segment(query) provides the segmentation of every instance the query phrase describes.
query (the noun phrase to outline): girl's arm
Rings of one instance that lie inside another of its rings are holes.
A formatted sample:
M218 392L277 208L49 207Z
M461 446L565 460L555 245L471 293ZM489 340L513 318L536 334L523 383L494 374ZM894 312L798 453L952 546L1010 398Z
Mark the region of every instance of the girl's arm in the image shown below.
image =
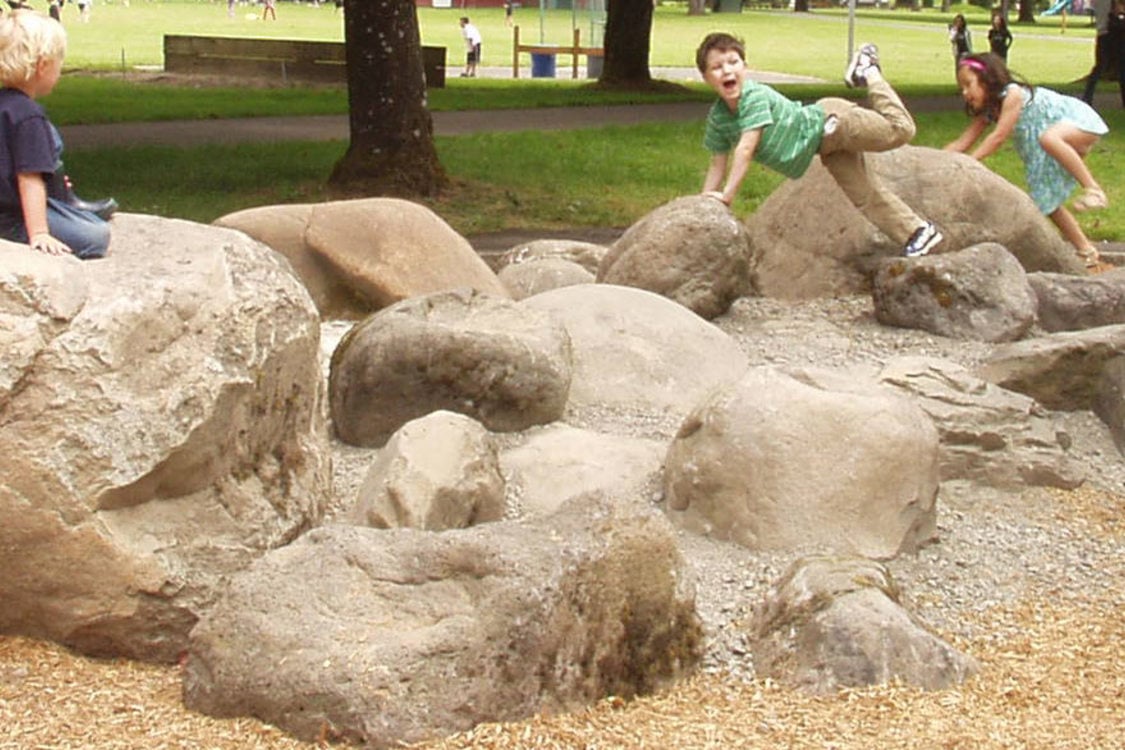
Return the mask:
M988 124L986 118L979 116L972 119L969 125L958 138L944 147L946 151L966 152L977 140L984 131Z
M1001 104L1000 114L994 129L971 154L976 160L983 160L998 150L1009 137L1017 122L1022 109L1024 94L1023 90L1016 86L1011 86Z

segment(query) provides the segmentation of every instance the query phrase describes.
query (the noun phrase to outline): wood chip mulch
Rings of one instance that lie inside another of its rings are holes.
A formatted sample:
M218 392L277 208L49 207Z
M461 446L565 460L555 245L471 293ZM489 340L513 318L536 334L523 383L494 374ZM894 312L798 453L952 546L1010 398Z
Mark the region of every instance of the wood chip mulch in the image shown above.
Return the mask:
M502 748L600 749L613 748L817 748L833 750L887 748L986 748L1125 749L1125 568L1116 571L1124 586L1102 591L1062 591L1047 600L1026 601L983 613L979 631L990 635L980 641L955 643L981 661L981 673L960 687L930 693L897 684L844 692L818 699L763 681L742 683L712 675L699 675L662 694L628 702L611 697L575 714L538 717L516 724L486 724L446 739L414 746L431 750ZM210 750L316 748L317 744L296 741L277 729L252 719L220 720L193 713L181 706L179 675L175 667L82 658L58 646L21 637L0 637L0 750L206 748ZM1106 514L1104 503L1080 508L1091 532L1125 540L1121 514Z

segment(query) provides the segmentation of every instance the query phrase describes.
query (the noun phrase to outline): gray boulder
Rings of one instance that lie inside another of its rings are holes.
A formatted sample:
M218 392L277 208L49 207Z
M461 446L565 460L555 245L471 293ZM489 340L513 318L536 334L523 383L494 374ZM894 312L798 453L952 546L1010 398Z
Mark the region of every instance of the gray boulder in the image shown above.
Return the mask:
M915 259L895 258L881 260L873 282L873 296L877 321L886 325L925 330L951 338L992 342L1013 341L1023 337L1036 321L1036 300L1021 264L1005 248L995 243L982 243L959 251Z
M1072 332L1063 332L999 346L977 369L977 374L984 379L1002 387L1031 397L1048 408L1067 411L1092 409L1106 365L1125 353L1125 324Z
M84 263L68 257L47 257L10 244L0 249L0 315L14 324L0 335L6 345L0 394L0 523L0 631L58 641L86 653L164 661L175 661L186 645L188 631L214 599L219 582L273 547L285 544L320 520L330 492L325 427L320 406L321 378L317 360L319 322L313 304L283 258L239 232L180 221L118 213L113 220L113 248L108 259Z
M531 260L504 266L497 275L514 300L519 300L556 288L581 284L595 283L595 275L577 263L559 258L546 258L539 260Z
M886 238L853 207L818 160L801 179L782 184L746 221L754 257L754 286L762 296L796 299L868 292L870 277L882 258L901 255L902 247ZM870 169L922 216L938 223L946 239L935 252L949 252L983 242L995 242L1011 250L1026 270L1086 274L1081 261L1048 220L1040 214L1026 193L967 156L928 148L905 146L891 151L864 155Z
M1125 357L1117 357L1107 362L1098 383L1092 408L1094 412L1109 428L1119 452L1125 456Z
M541 239L513 246L499 258L498 269L502 272L507 266L545 260L561 260L576 263L592 275L596 276L598 268L602 260L609 251L609 246L570 239Z
M598 269L597 282L645 289L672 299L706 319L712 319L725 312L733 300L749 291L749 247L745 228L722 202L703 196L687 196L675 200L656 209L629 228L613 245Z
M1072 489L1084 482L1085 472L1068 454L1071 439L1065 428L1032 398L1004 389L975 377L966 367L944 360L918 357L899 357L888 362L878 377L880 382L896 387L915 397L916 403L928 414L938 431L941 443L941 480L968 479L983 485L1009 489L1027 486L1048 486Z
M960 684L980 670L977 662L935 635L927 626L902 607L900 592L886 567L874 561L858 558L813 557L796 560L770 591L754 615L752 651L756 675L817 694L828 694L845 687L861 687L898 681L928 690L939 690Z
M659 513L633 504L589 497L567 505L555 517L524 523L504 522L444 533L328 526L315 530L236 577L220 603L194 630L184 673L184 699L189 708L216 716L255 716L310 742L324 735L380 749L434 739L487 722L519 721L538 714L571 711L610 695L627 698L652 691L685 674L696 663L702 634L694 606L693 576L677 548L675 532Z
M1125 269L1118 269L1095 275L1077 276L1052 273L1041 273L1029 274L1028 279L1037 297L1039 325L1047 331L1054 332L1085 329L1108 325L1125 324Z
M380 528L408 527L435 531L472 526L479 523L499 520L504 514L505 481L501 473L497 446L491 434L480 424L468 417L445 411L437 411L408 423L396 431L371 464L350 515L352 523Z
M522 443L502 451L500 461L507 483L509 497L515 498L520 513L525 517L550 515L569 499L592 492L600 492L613 497L628 498L647 503L659 492L661 471L667 445L664 441L604 434L563 424L555 424L528 430Z
M331 415L337 436L349 445L380 446L403 424L440 408L473 417L494 432L516 431L557 420L564 412L571 379L570 340L563 326L548 313L518 307L512 302L464 290L408 299L375 314L353 327L339 343L330 362L329 393Z
M664 482L668 508L674 520L691 530L758 550L824 550L886 559L915 549L934 536L938 472L938 434L927 416L912 401L886 388L835 390L767 368L753 368L740 381L717 390L686 418L667 455Z
M429 209L413 202L385 197L322 203L258 207L229 214L216 220L216 225L240 230L274 249L289 259L324 318L361 318L377 310L410 297L466 287L501 298L508 297L506 289L469 243Z
M522 301L519 306L549 313L564 324L572 345L573 369L568 408L581 412L665 414L677 423L715 386L739 378L748 366L745 356L731 337L682 306L656 294L634 288L599 284L567 287L540 294Z

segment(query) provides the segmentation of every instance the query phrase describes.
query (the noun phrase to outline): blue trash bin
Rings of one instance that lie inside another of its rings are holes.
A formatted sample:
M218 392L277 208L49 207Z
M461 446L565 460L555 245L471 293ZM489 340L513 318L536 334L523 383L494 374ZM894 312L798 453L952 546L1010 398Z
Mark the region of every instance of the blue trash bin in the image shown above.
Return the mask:
M556 75L556 55L552 53L531 53L532 65L532 78L554 78Z

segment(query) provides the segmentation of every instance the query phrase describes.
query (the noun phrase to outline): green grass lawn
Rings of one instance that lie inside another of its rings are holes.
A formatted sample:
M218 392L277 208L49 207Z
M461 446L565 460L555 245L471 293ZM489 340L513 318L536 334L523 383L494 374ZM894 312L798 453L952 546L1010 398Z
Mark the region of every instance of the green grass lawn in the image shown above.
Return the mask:
M453 181L449 191L429 204L458 230L466 234L509 227L626 226L668 199L698 191L707 159L700 143L707 90L696 81L682 96L700 101L700 122L592 129L570 132L488 134L438 139L439 157ZM160 119L347 112L346 95L341 87L195 88L140 83L116 73L161 65L161 43L164 32L341 40L343 23L333 7L280 3L277 23L258 21L260 7L241 5L234 19L227 18L225 3L196 0L135 0L128 6L109 1L96 5L91 23L78 23L73 4L63 10L70 41L67 75L45 105L59 124ZM116 195L126 210L208 221L226 213L256 205L331 199L323 181L345 146L337 142L198 148L153 147L83 151L68 154L67 163L84 196ZM824 85L780 87L789 95L805 100L847 92L838 80L846 58L848 19L839 9L805 14L763 11L688 17L684 5L656 8L650 65L690 67L698 40L709 31L725 28L746 38L752 67L822 77ZM968 14L979 47L985 40L986 14L976 6L957 5L949 12L863 11L856 21L855 40L879 43L888 79L909 96L955 92L945 26L956 11ZM650 101L652 96L593 92L586 81L463 79L449 77L447 88L430 91L433 110ZM1014 26L1013 66L1034 81L1072 92L1092 61L1093 34L1083 19L1072 19L1064 35L1054 19L1028 27ZM1089 160L1115 205L1125 200L1125 173L1118 133L1125 122L1119 109L1106 114L1112 130ZM446 46L451 69L460 62L459 9L419 8L423 44ZM511 65L511 36L500 9L472 9L467 12L485 35L485 65ZM967 124L962 113L920 114L918 144L941 146ZM543 41L568 43L574 24L586 34L597 25L581 14L557 10L542 15ZM751 212L782 179L755 166L735 207L741 216ZM1080 219L1092 238L1125 239L1125 212L1109 211ZM989 167L1021 186L1023 169L1009 146L990 160ZM539 41L541 15L536 8L520 8L515 15L525 41Z

